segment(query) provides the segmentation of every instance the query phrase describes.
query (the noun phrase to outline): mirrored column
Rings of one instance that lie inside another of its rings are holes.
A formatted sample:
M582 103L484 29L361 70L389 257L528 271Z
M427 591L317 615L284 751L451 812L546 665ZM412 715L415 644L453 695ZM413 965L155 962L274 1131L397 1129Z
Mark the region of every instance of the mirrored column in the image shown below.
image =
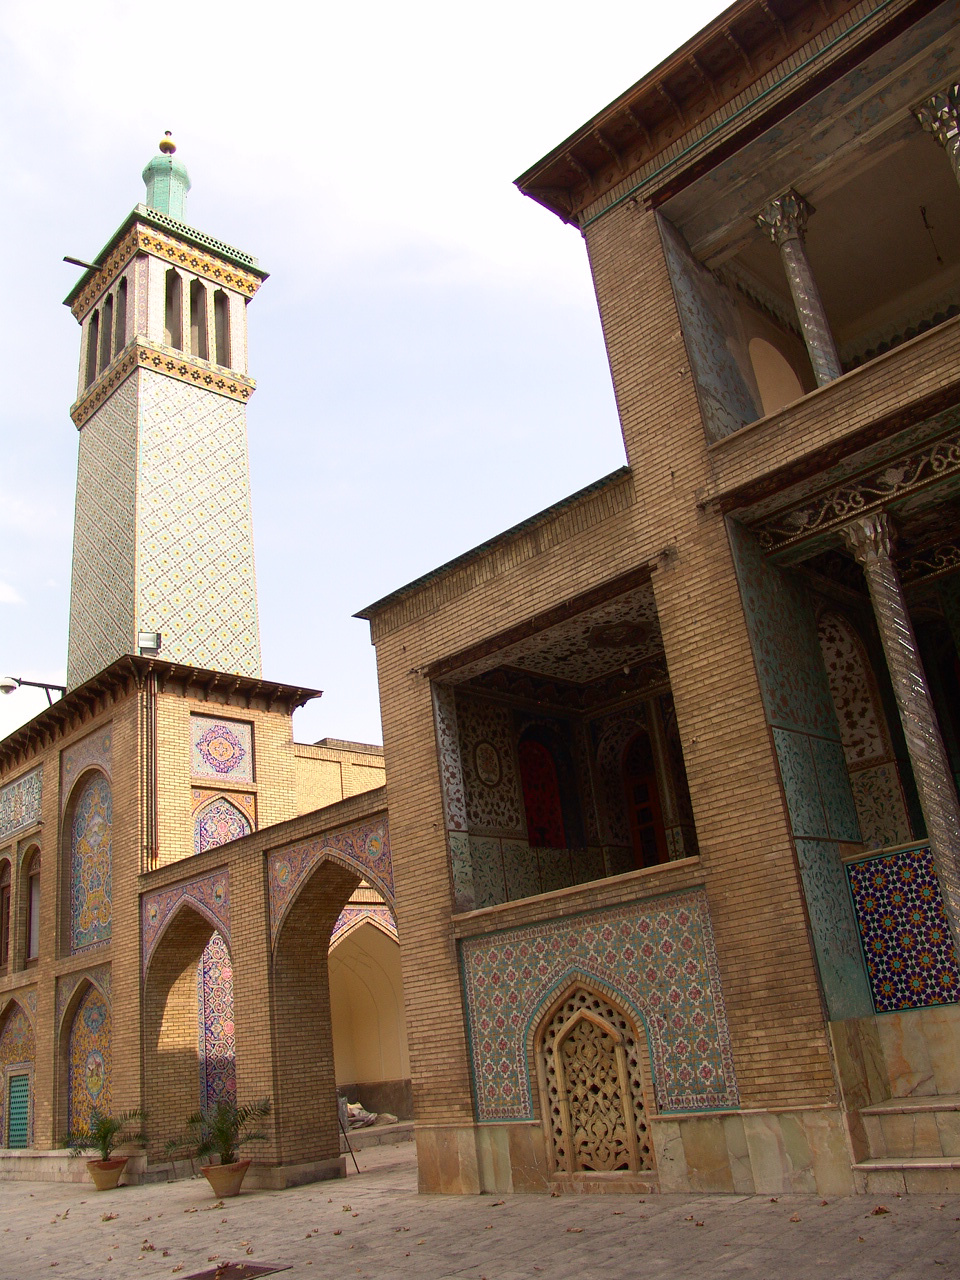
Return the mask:
M957 947L960 931L960 810L943 742L892 553L892 529L888 515L882 512L860 518L841 530L847 544L864 571L906 741L943 898Z
M840 376L842 370L833 337L805 248L804 238L807 219L815 211L804 198L794 191L788 191L765 206L756 217L757 224L778 247L817 382L820 387Z

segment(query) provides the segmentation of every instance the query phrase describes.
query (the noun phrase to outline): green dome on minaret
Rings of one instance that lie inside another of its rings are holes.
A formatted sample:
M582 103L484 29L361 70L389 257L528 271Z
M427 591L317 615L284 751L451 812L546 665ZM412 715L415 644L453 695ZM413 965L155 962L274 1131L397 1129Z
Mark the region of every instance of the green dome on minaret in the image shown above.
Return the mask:
M176 147L169 130L159 144L160 154L151 159L143 171L142 177L146 185L146 205L179 221L185 221L186 196L191 186L187 170L183 163L175 158Z

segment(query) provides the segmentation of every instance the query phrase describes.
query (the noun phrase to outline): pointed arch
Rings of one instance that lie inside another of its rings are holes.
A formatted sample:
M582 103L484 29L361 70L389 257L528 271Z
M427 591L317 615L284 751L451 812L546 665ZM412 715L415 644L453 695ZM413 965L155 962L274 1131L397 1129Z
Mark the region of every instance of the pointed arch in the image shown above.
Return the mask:
M160 1157L164 1136L181 1131L185 1117L195 1111L199 1098L200 1062L200 1014L198 998L198 973L204 953L218 925L196 900L182 898L170 914L155 941L144 978L142 999L144 1106L151 1118L149 1152L152 1157Z
M196 811L194 819L194 853L200 853L244 837L252 833L252 825L246 814L226 796L218 795L205 803Z
M93 1108L110 1111L112 1100L112 1012L109 1000L95 983L85 976L77 986L67 1005L60 1031L61 1079L65 1085L66 1126L69 1131L88 1126Z
M64 811L62 848L68 860L64 878L68 887L64 911L64 924L71 954L110 940L112 932L112 842L113 802L111 781L105 771L96 765L82 771L74 784Z
M5 1146L23 1148L31 1146L33 1141L33 1107L36 1040L34 1024L27 1006L15 997L11 997L0 1013L0 1141Z

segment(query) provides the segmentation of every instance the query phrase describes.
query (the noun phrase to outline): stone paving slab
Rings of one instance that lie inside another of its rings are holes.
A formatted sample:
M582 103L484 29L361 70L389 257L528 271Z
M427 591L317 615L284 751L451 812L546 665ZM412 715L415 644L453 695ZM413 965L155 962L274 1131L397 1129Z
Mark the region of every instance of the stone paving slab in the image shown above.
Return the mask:
M601 1280L863 1280L945 1280L960 1272L960 1197L927 1195L822 1199L814 1196L578 1196L418 1197L412 1143L358 1152L360 1176L277 1192L254 1191L220 1203L214 1200L204 1179L131 1187L101 1194L82 1184L0 1183L0 1280L153 1280L214 1269L218 1262L251 1262L287 1267L282 1280ZM880 1204L890 1212L873 1214Z

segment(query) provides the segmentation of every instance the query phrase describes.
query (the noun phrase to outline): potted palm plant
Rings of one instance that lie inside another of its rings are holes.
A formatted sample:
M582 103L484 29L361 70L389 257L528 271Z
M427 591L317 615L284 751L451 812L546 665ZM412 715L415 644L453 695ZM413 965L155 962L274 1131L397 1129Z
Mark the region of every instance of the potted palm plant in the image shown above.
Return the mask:
M142 1145L146 1139L138 1127L146 1119L144 1111L135 1109L115 1114L93 1108L87 1126L78 1126L65 1135L64 1144L77 1158L93 1148L99 1152L99 1159L87 1160L87 1167L98 1191L115 1189L128 1161L128 1156L113 1157L115 1148L134 1143Z
M264 1098L254 1103L239 1105L231 1099L221 1099L214 1103L203 1106L186 1120L192 1144L198 1158L218 1156L218 1163L201 1164L201 1170L218 1198L238 1195L245 1175L251 1161L239 1159L239 1148L249 1142L264 1140L268 1135L256 1125L270 1113L270 1098Z

